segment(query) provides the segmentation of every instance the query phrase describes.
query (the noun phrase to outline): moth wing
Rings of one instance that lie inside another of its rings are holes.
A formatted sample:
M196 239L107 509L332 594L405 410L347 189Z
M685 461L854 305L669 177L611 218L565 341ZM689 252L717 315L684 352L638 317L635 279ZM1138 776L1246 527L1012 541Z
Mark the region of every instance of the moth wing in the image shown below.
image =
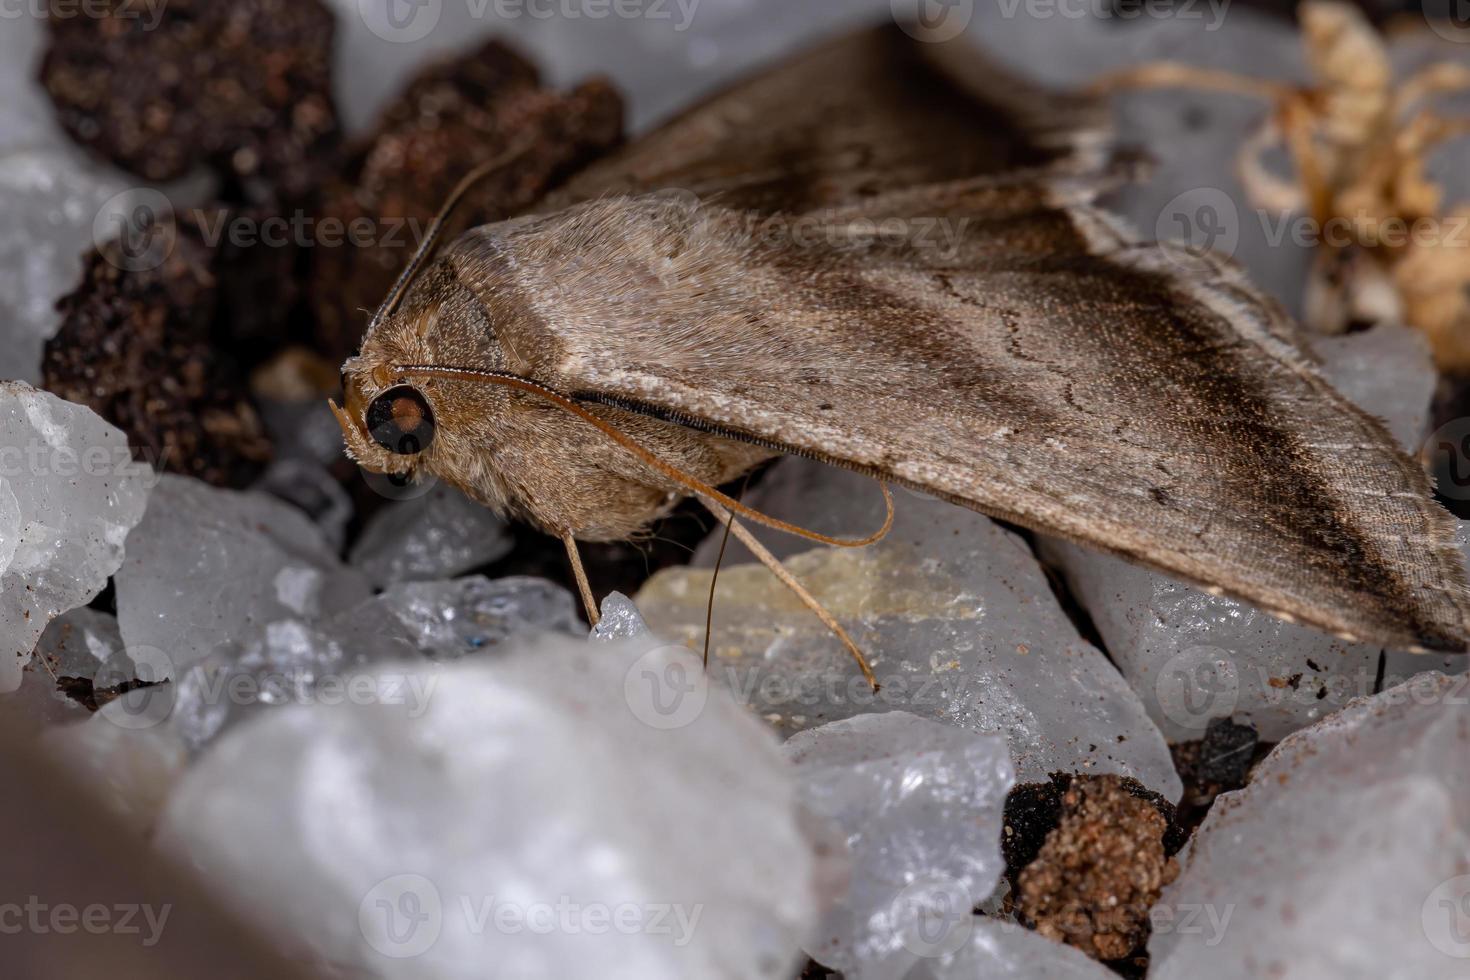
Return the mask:
M566 392L809 455L924 490L1025 527L1079 542L1340 635L1397 648L1466 649L1470 599L1451 517L1433 501L1424 471L1396 447L1383 425L1341 397L1293 342L1288 318L1226 262L1165 245L1143 244L1088 202L1097 188L1091 181L1012 175L886 195L844 211L824 211L806 235L754 245L699 205L676 217L616 202L573 209L576 248L546 248L540 300L546 380ZM614 239L629 228L658 252L656 275L629 275L613 291L604 287L629 245ZM678 249L665 248L655 227L679 221ZM471 236L455 252L474 252Z
M802 212L892 189L1051 164L1087 167L1098 165L1108 152L1107 108L1093 99L1045 91L993 65L962 39L939 43L918 41L892 24L828 42L706 100L614 154L581 171L542 205L543 212L608 195L679 189L732 208L776 212Z

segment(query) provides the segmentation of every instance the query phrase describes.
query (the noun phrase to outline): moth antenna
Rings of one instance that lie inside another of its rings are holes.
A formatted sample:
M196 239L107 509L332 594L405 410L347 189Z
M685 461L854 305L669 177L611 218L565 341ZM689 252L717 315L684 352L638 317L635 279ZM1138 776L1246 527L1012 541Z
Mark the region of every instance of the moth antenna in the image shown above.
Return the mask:
M735 515L731 512L725 526L715 564L713 570L707 604L706 627L703 654L703 665L708 670L710 646L712 637L712 621L717 579L727 547ZM741 500L749 483L748 473L735 500Z
M518 159L531 147L531 140L525 139L503 153L469 172L452 191L426 231L424 238L407 266L400 275L384 301L370 319L368 330L372 329L394 313L421 270L433 256L447 221L457 206L471 189L487 176Z
M693 492L716 501L725 508L756 523L818 543L847 548L865 547L884 538L891 528L895 516L892 495L885 482L878 483L885 498L886 514L883 525L873 534L861 539L845 539L830 536L792 524L751 509L706 483L661 459L614 426L590 412L569 398L539 383L516 375L475 369L442 367L431 365L397 365L393 370L399 378L410 376L496 384L535 394L591 424L647 465Z

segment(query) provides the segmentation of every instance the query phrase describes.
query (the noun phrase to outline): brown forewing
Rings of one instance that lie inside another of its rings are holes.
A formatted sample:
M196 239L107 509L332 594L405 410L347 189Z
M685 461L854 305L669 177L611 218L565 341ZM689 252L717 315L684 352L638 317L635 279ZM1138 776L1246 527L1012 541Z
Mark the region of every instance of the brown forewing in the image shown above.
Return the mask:
M1096 166L1107 150L1107 112L1094 100L1042 90L991 66L961 42L919 43L893 25L834 40L701 103L646 136L581 171L539 208L545 212L603 195L679 189L736 209L801 212L908 186L952 180L1047 164Z

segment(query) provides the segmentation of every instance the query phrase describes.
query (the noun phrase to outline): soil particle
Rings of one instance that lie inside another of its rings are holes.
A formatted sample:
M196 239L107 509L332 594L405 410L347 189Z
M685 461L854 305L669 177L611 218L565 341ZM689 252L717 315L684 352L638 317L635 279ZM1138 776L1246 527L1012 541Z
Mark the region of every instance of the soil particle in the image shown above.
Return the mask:
M1252 767L1270 750L1270 744L1261 742L1255 729L1249 725L1237 724L1228 718L1212 719L1202 739L1173 746L1172 751L1176 768L1185 786L1179 813L1179 822L1190 831L1197 827L1220 794L1240 789L1246 784Z
M41 67L40 80L55 106L59 122L76 141L111 162L152 182L174 181L202 164L243 185L259 185L258 198L299 197L336 165L341 133L331 91L334 16L319 0L172 0L162 5L144 5L128 0L103 0L101 16L53 15L49 22L51 43Z
M1149 911L1163 888L1177 875L1177 864L1169 854L1178 841L1171 831L1173 807L1135 781L1114 775L1070 777L1055 773L1050 784L1029 784L1015 789L1007 803L1003 845L1011 877L1013 909L1021 921L1043 935L1075 947L1101 961L1120 961L1140 953L1150 933Z
M163 469L194 476L218 486L242 487L250 483L270 457L270 449L247 393L243 375L221 356L212 334L218 289L210 251L188 234L179 234L158 267L137 269L119 241L111 242L86 256L84 276L77 289L58 303L63 325L46 345L43 360L43 386L64 399L87 406L124 431L135 456Z

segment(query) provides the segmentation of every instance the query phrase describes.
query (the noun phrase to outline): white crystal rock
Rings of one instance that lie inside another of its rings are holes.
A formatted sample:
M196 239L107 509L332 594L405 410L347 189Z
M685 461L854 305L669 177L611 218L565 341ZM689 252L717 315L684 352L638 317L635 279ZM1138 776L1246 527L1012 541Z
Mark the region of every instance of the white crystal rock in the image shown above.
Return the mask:
M460 574L498 559L511 550L514 541L505 523L487 508L468 499L460 490L440 483L421 496L387 504L370 519L351 551L350 563L364 573L376 587L384 587L398 582L440 579Z
M182 740L166 726L137 724L124 697L107 704L89 718L77 724L54 727L41 733L41 749L52 754L57 764L92 788L99 802L117 818L122 825L142 838L151 832L175 782L184 770L188 755Z
M132 665L122 653L123 647L115 617L84 606L66 612L54 619L43 633L25 670L21 686L11 695L0 695L0 711L15 712L44 725L77 722L89 716L82 704L62 691L61 682L71 679L90 681L110 679L114 673L125 671L132 677Z
M345 541L347 526L354 514L351 498L338 480L321 464L306 458L277 458L253 487L296 506L315 522L334 551L340 552Z
M178 670L217 651L239 653L271 623L283 620L321 621L369 597L371 589L361 574L344 566L319 527L297 508L264 493L222 490L187 477L165 475L153 494L146 514L128 539L128 556L116 577L119 624L128 650L136 657L139 647L156 651Z
M391 661L450 660L469 655L499 652L511 637L530 632L582 633L571 594L556 584L531 577L513 577L491 581L475 575L455 581L401 584L315 625L291 619L273 622L242 650L224 649L189 665L174 687L151 692L154 699L173 702L148 705L151 714L165 716L191 749L198 750L264 708L330 702L353 677L376 665Z
M7 97L0 101L0 154L8 154L16 151L52 147L63 144L67 138L55 121L51 104L38 80L41 61L47 41L43 7L40 17L21 9L19 4L4 13L4 29L0 31L0 79Z
M358 646L350 656L336 639L301 622L285 620L268 624L238 657L221 651L189 664L169 687L134 696L140 704L148 697L160 703L147 704L150 715L167 717L170 727L192 751L197 751L223 733L266 708L292 704L309 704L332 696L347 676L371 662L388 660L394 651L386 640L378 647Z
M1429 673L1353 705L1284 741L1261 763L1246 789L1219 797L1181 859L1182 872L1154 908L1150 979L1158 980L1254 980L1258 978L1358 980L1448 980L1465 977L1470 959L1470 767L1470 679Z
M1201 738L1211 718L1232 716L1254 725L1264 740L1274 741L1378 688L1380 651L1376 646L1348 643L1309 627L1285 623L1242 602L1212 595L1112 557L1046 538L1042 552L1062 567L1080 602L1089 612L1111 655L1169 739L1183 741ZM1400 326L1381 326L1370 331L1324 340L1317 346L1330 379L1368 411L1383 418L1408 445L1421 438L1437 377L1421 336ZM1435 665L1423 660L1410 671Z
M641 639L651 634L634 602L621 593L614 591L603 599L599 609L600 615L599 623L590 631L590 639L605 641L621 639Z
M803 801L814 814L834 821L843 832L852 861L851 880L843 898L831 909L806 947L808 954L852 980L896 980L918 960L945 951L952 923L969 921L973 908L992 892L1006 866L1000 850L1004 803L1015 775L1003 737L982 735L899 711L848 718L794 735L784 747L801 780Z
M28 150L5 155L0 161L0 210L7 218L0 239L0 377L39 382L43 344L60 326L60 315L54 307L58 299L76 287L82 272L82 256L97 243L93 227L111 228L107 214L127 215L144 198L128 192L127 179L81 159L79 150L64 147L52 150Z
M1126 774L1174 801L1182 790L1165 744L1137 698L1107 659L1081 637L1058 604L1027 545L980 514L900 490L892 532L882 542L862 549L818 549L790 557L788 567L844 625L867 655L883 687L874 695L839 642L764 566L740 563L749 553L732 541L717 583L711 663L714 680L786 734L860 714L899 709L975 731L1005 734L1020 781L1042 781L1053 771ZM795 523L837 534L867 534L883 522L883 504L877 485L860 476L805 460L785 459L747 497L752 507ZM637 605L654 632L702 650L710 575L703 567L660 571L637 595ZM782 556L805 544L771 534L768 544ZM696 563L712 562L719 530L699 550Z
M632 980L699 977L786 978L794 974L799 941L819 916L821 867L802 825L793 775L771 735L722 693L701 686L685 700L676 726L668 725L666 677L699 678L699 664L685 652L637 644L543 637L498 658L378 672L380 702L292 707L265 715L215 743L185 776L166 809L156 846L222 885L225 900L294 955L356 975L446 980L502 976L528 980L591 976Z
M143 514L154 478L151 468L133 461L124 435L89 410L17 382L0 382L0 638L0 693L16 690L38 640L53 617L87 602L101 590L122 561L124 539Z
M904 976L903 980L1060 980L1115 980L1118 975L1074 948L1058 943L1011 922L976 916L956 923L955 931L964 930L956 949L922 961Z
M489 580L477 575L445 582L402 583L333 619L326 628L350 649L358 645L369 646L386 639L394 644L399 657L422 656L437 660L448 660L494 649L514 635L539 631L581 635L586 631L576 614L576 600L566 589L554 583L534 577L518 576Z

